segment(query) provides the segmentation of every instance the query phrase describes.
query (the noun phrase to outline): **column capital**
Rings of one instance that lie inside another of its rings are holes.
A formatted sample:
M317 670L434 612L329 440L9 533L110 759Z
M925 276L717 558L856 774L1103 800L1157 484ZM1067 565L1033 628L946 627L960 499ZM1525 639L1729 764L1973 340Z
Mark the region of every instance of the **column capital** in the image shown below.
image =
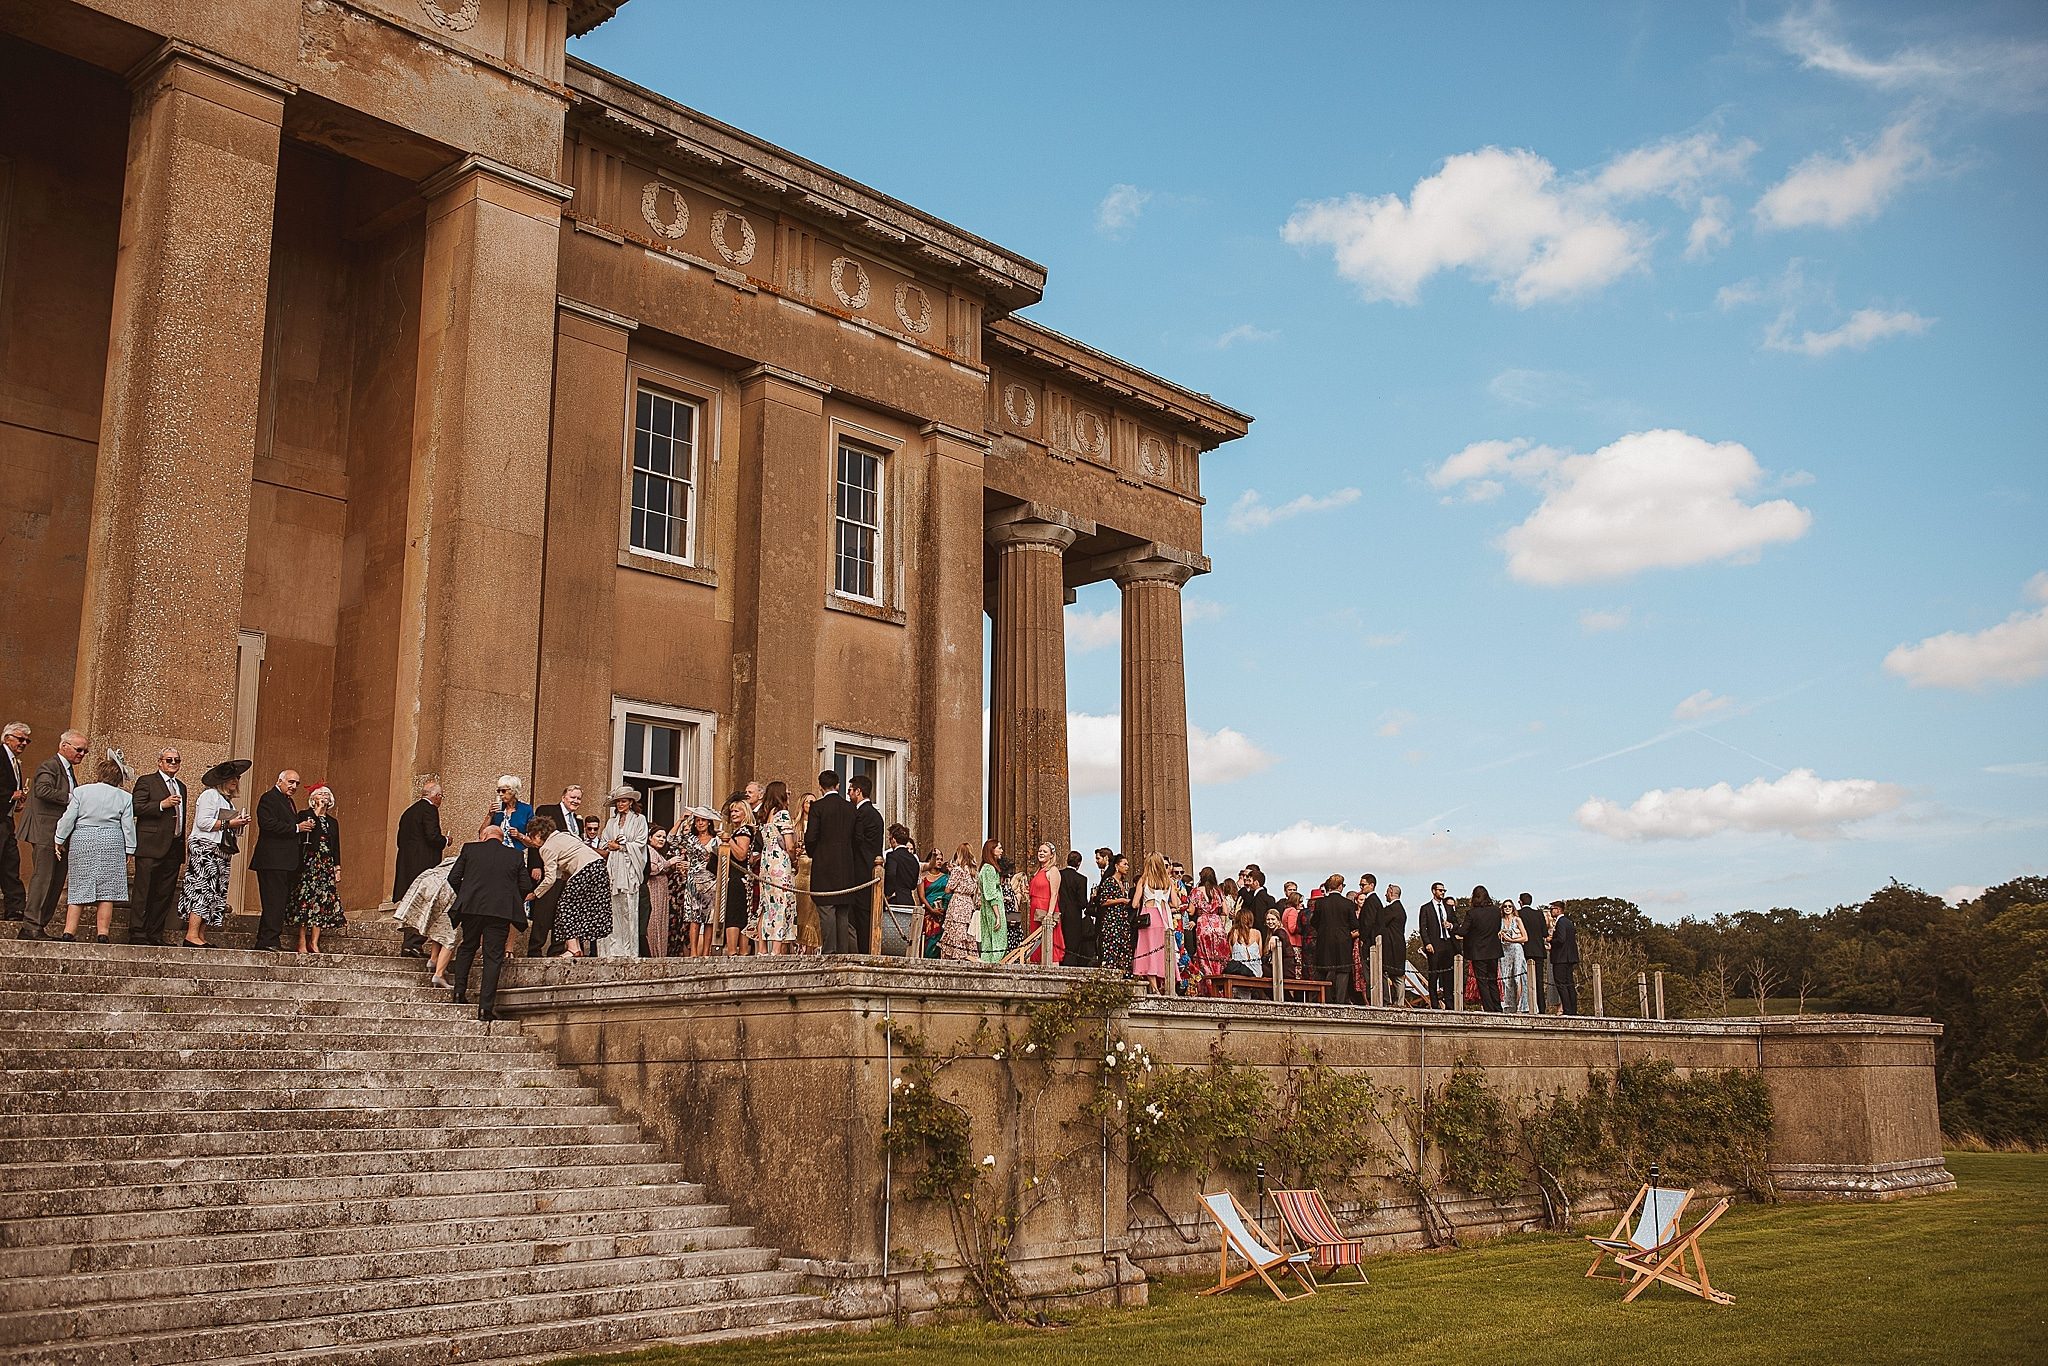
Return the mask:
M833 392L831 385L776 366L763 363L754 366L736 376L743 387L752 387L776 382L789 388L811 391L821 398Z
M1121 587L1127 588L1138 583L1166 583L1178 589L1195 576L1208 570L1207 558L1155 544L1136 548L1113 557L1104 557L1109 563L1092 563L1089 568L1104 573Z
M128 88L139 102L161 84L173 84L212 102L281 126L283 100L298 93L299 86L208 50L177 40L166 40L127 73Z
M479 176L491 178L541 197L564 203L574 196L573 188L526 172L486 156L471 153L419 183L418 188L423 197L433 200Z
M992 545L1055 545L1063 551L1072 546L1079 536L1095 534L1096 524L1090 520L1043 503L1027 502L1006 507L984 514L985 539Z
M1017 546L1051 548L1063 554L1077 539L1078 533L1074 528L1053 522L1030 519L1019 519L988 527L985 534L989 544L1002 548Z

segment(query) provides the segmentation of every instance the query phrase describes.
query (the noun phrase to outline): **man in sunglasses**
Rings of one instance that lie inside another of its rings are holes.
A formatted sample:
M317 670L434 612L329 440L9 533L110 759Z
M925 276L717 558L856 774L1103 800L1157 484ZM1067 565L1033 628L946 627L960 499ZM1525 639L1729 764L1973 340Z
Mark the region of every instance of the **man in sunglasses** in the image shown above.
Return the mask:
M175 746L160 750L158 769L137 779L132 795L136 832L134 875L131 887L128 943L157 946L163 944L165 927L177 898L179 876L184 862L191 804L181 776L182 754Z

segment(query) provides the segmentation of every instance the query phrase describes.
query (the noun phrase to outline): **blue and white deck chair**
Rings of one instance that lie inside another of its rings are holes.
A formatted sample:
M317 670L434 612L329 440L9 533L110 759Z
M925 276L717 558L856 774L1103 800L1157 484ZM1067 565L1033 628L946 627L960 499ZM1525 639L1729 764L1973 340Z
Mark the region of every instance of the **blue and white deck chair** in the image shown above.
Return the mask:
M1690 1189L1674 1189L1645 1185L1619 1219L1612 1234L1605 1238L1587 1237L1597 1250L1596 1260L1586 1274L1588 1278L1631 1280L1635 1277L1601 1273L1601 1267L1610 1258L1653 1252L1676 1237L1682 1213L1694 1194Z
M1200 1292L1204 1295L1220 1294L1257 1275L1279 1299L1287 1302L1315 1293L1317 1288L1309 1268L1314 1254L1304 1251L1291 1253L1270 1249L1254 1228L1250 1219L1228 1190L1202 1196L1204 1207L1220 1228L1219 1283ZM1276 1269L1293 1274L1305 1289L1293 1295L1285 1294L1270 1273ZM1232 1276L1229 1266L1233 1250L1248 1267Z

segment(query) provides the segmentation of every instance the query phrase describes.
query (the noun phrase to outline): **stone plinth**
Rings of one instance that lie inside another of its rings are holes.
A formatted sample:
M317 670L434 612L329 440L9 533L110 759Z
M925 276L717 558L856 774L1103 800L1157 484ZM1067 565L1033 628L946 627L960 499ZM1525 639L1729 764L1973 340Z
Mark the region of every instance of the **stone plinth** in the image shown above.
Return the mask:
M900 1060L879 1027L887 1020L922 1033L935 1055L969 1040L984 1021L1021 1023L1021 1011L1091 975L1062 969L1010 972L869 959L781 959L574 963L523 960L509 967L499 1006L635 1116L694 1178L708 1183L792 1256L804 1259L843 1318L934 1308L957 1284L952 1236L942 1207L905 1200L880 1145ZM1277 1072L1296 1045L1314 1043L1328 1063L1411 1095L1440 1084L1461 1058L1485 1068L1492 1086L1516 1101L1583 1089L1589 1072L1656 1057L1682 1068L1762 1068L1778 1114L1772 1172L1791 1189L1819 1198L1938 1191L1953 1185L1941 1162L1930 1049L1939 1027L1922 1020L1848 1017L1680 1022L1532 1018L1140 997L1117 1029L1170 1065L1202 1065L1216 1046L1243 1064ZM1197 1270L1214 1255L1194 1197L1227 1182L1250 1208L1258 1202L1250 1183L1218 1174L1161 1178L1157 1204L1133 1197L1114 1141L1106 1152L1083 1107L1092 1087L1071 1063L1050 1075L1033 1061L975 1055L951 1066L939 1083L973 1115L975 1151L995 1155L997 1179L1015 1185L1039 1174L1049 1191L1014 1243L1012 1259L1033 1294L1076 1293L1131 1302L1130 1259L1154 1271ZM1367 1181L1363 1195L1374 1207L1344 1206L1347 1224L1387 1246L1418 1241L1415 1207L1388 1181ZM1474 1200L1451 1208L1462 1228L1514 1227L1532 1212ZM998 1105L1000 1072L1015 1078L1028 1100L1021 1106ZM933 1273L916 1261L926 1251L937 1257ZM1858 1109L1844 1126L1845 1097Z

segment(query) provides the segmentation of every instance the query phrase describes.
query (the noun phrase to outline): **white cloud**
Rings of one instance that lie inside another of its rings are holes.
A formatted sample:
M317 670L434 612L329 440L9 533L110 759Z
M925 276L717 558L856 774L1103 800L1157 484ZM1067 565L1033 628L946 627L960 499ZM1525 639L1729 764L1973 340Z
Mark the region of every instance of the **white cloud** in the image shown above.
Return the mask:
M1920 92L1962 102L2012 109L2038 108L2048 90L2048 43L2037 39L1955 39L1939 44L1902 47L1887 57L1870 57L1854 49L1839 33L1831 5L1818 3L1792 9L1771 30L1785 51L1798 58L1802 67L1888 91Z
M1246 323L1234 326L1217 337L1213 343L1216 349L1223 350L1240 343L1261 343L1277 340L1280 334L1277 330L1267 329Z
M1233 531L1248 532L1265 530L1280 522L1305 514L1330 510L1356 503L1362 495L1356 487L1347 487L1322 495L1304 494L1277 506L1267 504L1257 490L1246 490L1233 504L1228 514L1227 525Z
M1702 133L1634 149L1587 173L1562 177L1550 161L1526 149L1487 148L1448 157L1434 174L1417 181L1405 202L1398 194L1348 196L1302 205L1283 226L1283 239L1296 246L1329 246L1340 275L1358 285L1369 300L1414 304L1424 283L1440 272L1463 271L1497 286L1497 296L1520 307L1591 293L1647 265L1654 232L1647 224L1618 217L1614 210L1627 203L1657 197L1704 210L1703 188L1740 174L1756 147L1749 141L1724 142L1716 135Z
M1627 626L1631 619L1631 609L1625 606L1617 609L1589 609L1581 611L1578 616L1578 622L1583 634L1597 634L1619 631Z
M1135 224L1145 207L1153 197L1153 192L1131 184L1120 183L1113 186L1097 207L1096 227L1099 232L1113 237L1120 236Z
M1182 608L1183 621L1188 623L1218 620L1227 616L1229 611L1227 605L1209 598L1183 594Z
M1384 835L1343 824L1323 825L1304 820L1279 831L1249 832L1226 838L1207 832L1195 835L1195 864L1215 866L1220 874L1233 874L1246 863L1259 863L1273 886L1291 877L1307 884L1341 870L1348 876L1372 870L1384 881L1419 883L1426 888L1429 880L1478 863L1492 856L1496 847L1491 840L1456 840L1442 833L1419 839L1396 835Z
M2040 607L2016 612L1999 624L1974 633L1946 632L1894 648L1884 657L1884 669L1915 687L1935 687L1976 691L1994 685L2019 685L2048 675L2048 571L2032 577L2023 592Z
M1941 898L1946 904L1958 906L1981 897L1987 888L1979 885L1959 884L1948 888L1941 894Z
M1068 712L1069 787L1074 796L1113 794L1120 790L1121 715L1098 715ZM1197 785L1220 785L1237 781L1272 767L1279 760L1241 732L1228 727L1213 731L1189 724L1190 780Z
M2041 760L1999 764L1986 766L1983 771L1995 775L2034 778L2048 778L2048 760Z
M1804 839L1841 838L1845 826L1889 812L1900 805L1906 793L1897 786L1867 779L1823 780L1807 769L1797 769L1773 780L1757 779L1736 790L1725 782L1703 788L1648 791L1627 807L1602 799L1588 799L1574 814L1578 824L1591 831L1621 841L1698 839L1731 831L1789 834Z
M1724 196L1710 196L1703 199L1688 230L1685 257L1688 261L1703 261L1731 241L1733 234L1729 221L1730 201Z
M1888 127L1874 143L1852 148L1841 159L1818 153L1801 162L1782 180L1765 192L1753 210L1762 227L1776 229L1816 226L1838 228L1875 215L1908 181L1933 169L1932 155L1919 139L1916 119L1910 116Z
M1412 712L1397 708L1383 712L1375 733L1382 738L1393 738L1399 736L1416 718Z
M1790 336L1790 314L1782 314L1767 331L1764 345L1768 349L1791 352L1812 357L1824 357L1840 349L1862 350L1882 339L1903 335L1916 335L1927 330L1935 320L1909 311L1887 311L1866 307L1858 311L1839 327L1823 332L1806 330L1796 339Z
M1366 635L1363 642L1367 647L1375 649L1390 648L1402 645L1406 639L1406 631L1389 633L1371 634Z
M1732 699L1725 696L1718 696L1705 688L1680 701L1673 710L1673 718L1680 721L1698 720L1723 711L1732 706Z
M1117 646L1120 642L1120 608L1114 607L1099 611L1091 611L1070 607L1064 613L1065 640L1067 651L1073 655Z
M1520 440L1477 442L1447 459L1427 476L1434 486L1445 487L1499 472L1540 488L1543 500L1529 517L1502 536L1510 574L1520 581L1552 585L1628 577L1645 569L1679 567L1719 561L1747 562L1772 543L1800 539L1811 525L1811 513L1785 499L1750 504L1743 499L1762 483L1764 473L1749 449L1735 442L1714 443L1678 430L1662 429L1630 434L1589 455L1568 454Z

